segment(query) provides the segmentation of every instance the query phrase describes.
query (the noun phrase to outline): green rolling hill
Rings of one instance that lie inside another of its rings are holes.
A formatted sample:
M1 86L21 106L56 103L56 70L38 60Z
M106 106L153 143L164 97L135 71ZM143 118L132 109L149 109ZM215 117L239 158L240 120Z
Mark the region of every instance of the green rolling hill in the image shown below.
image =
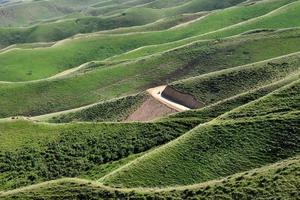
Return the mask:
M208 46L206 42L194 44L200 48L193 48L195 51L188 54L191 48L185 47L159 55L126 63L121 63L116 65L110 66L101 65L78 75L62 77L57 79L43 80L33 82L15 83L4 83L0 84L1 98L6 99L14 99L13 102L0 101L1 108L0 115L6 117L17 115L28 115L32 116L70 109L86 105L116 97L124 96L140 92L139 88L145 91L149 87L161 84L165 84L170 80L177 80L184 77L212 72L224 68L230 68L249 63L249 57L253 57L250 63L273 57L279 56L280 52L273 50L273 45L275 44L280 46L283 52L285 48L287 53L296 52L299 47L295 41L295 37L289 37L289 39L276 39L270 38L268 43L263 35L262 40L251 40L256 35L242 36L249 44L242 47L248 47L246 55L241 51L232 54L233 59L228 59L229 63L225 65L223 61L225 56L230 53L230 46L236 47L237 45L230 39L223 43L212 44L212 47ZM258 44L268 46L273 51L267 51L266 55L259 54ZM291 64L286 69L290 69L277 77L279 78L289 74L288 73L298 69L298 65ZM208 55L211 50L211 55L215 55L215 46L220 45L218 58ZM111 90L107 85L109 80L111 84L118 85L117 89ZM191 69L181 70L187 65L193 66ZM298 55L289 55L288 58L293 56L296 63ZM198 53L203 54L198 62L197 57ZM283 38L286 33L290 33L283 31ZM269 65L269 68L276 67L276 66ZM274 79L269 77L269 82ZM294 29L290 32L294 35ZM292 42L287 42L290 38ZM157 68L160 66L165 66L162 68ZM115 74L112 78L110 74ZM21 95L17 99L16 95ZM60 98L62 94L65 98ZM130 70L127 69L130 65ZM281 67L277 66L278 70ZM82 96L77 94L84 94ZM200 63L203 62L204 66ZM279 58L280 60L285 58Z
M267 163L271 162L291 156L296 156L299 152L299 127L296 126L299 121L299 90L300 82L296 81L279 90L246 105L224 114L208 123L199 126L176 140L137 159L126 166L104 177L103 182L110 185L121 187L131 187L146 186L155 187L194 184L198 182L202 182L216 179L263 165ZM278 110L284 110L278 117L274 118L278 113L274 111L267 116L263 114L267 110L272 109L277 102L284 100L285 103L289 102L290 108L283 104L276 105ZM249 110L242 119L237 117L238 120L232 120L225 117L228 116L238 116L244 109Z
M210 2L202 0L203 1L194 1L188 2L182 6L175 6L177 2L154 1L152 6L148 4L144 5L145 1L136 1L135 4L124 2L120 5L128 4L128 8L124 8L115 14L111 14L107 16L103 16L104 12L100 12L95 17L95 14L81 14L84 16L70 16L65 18L67 19L54 20L24 28L7 28L7 27L0 29L0 47L20 43L48 42L61 40L74 35L82 33L89 33L123 27L129 27L149 24L161 20L165 20L165 23L154 26L158 30L171 27L173 23L178 24L182 18L186 18L181 14L191 14L203 11L211 11L212 7L219 8L225 8L242 2L242 0L233 0L225 4L221 4L215 0ZM25 5L37 7L44 15L43 8L46 7L49 9L49 14L50 16L53 9L53 15L56 16L64 13L57 13L64 8L57 9L57 2L42 1L37 4L29 3L16 5L14 9L19 9ZM60 2L59 5L62 6L69 7L78 2L77 1L65 3L67 2ZM66 10L65 13L79 12L77 7L72 10ZM105 9L108 5L103 5L99 8ZM95 0L91 0L89 3L95 2ZM24 19L24 16L19 16L20 18ZM119 6L118 2L113 3ZM3 18L8 18L6 14ZM139 28L139 31L144 30ZM52 6L55 8L48 8ZM26 8L24 14L26 14Z
M0 199L57 199L227 199L284 199L293 200L299 198L300 114L300 0L294 0L67 0L49 0L27 1L0 0Z
M297 171L299 171L299 157L295 157L275 164L227 177L223 179L196 185L192 185L184 187L177 187L165 189L141 189L118 189L106 187L99 183L82 179L61 179L56 181L48 182L3 193L1 197L4 199L20 199L43 198L46 196L56 196L59 200L59 196L63 196L62 198L78 199L85 198L93 198L102 199L109 198L113 199L130 198L134 198L163 199L167 198L172 199L189 199L200 198L211 199L222 198L235 199L260 198L264 199L276 197L280 198L293 199L297 197L299 193L296 189L299 182Z
M214 39L219 32L226 36L230 36L248 31L245 27L252 23L253 29L262 28L286 28L296 26L299 21L295 20L293 24L286 21L281 23L279 19L287 19L279 17L285 12L291 15L291 19L297 18L298 13L296 9L300 3L296 2L275 11L274 14L263 16L257 20L262 23L254 23L256 20L240 24L224 30L224 24L215 25L215 27L208 26L206 30L202 28L200 29L194 27L201 27L202 20L191 24L189 26L171 30L157 32L141 33L121 35L104 35L79 38L75 40L68 40L60 42L53 46L40 49L13 49L7 52L0 53L0 63L5 70L6 74L0 73L7 78L1 80L10 81L25 81L48 77L55 74L70 68L78 66L91 60L100 60L138 48L142 46L170 42L201 34L197 41L203 38L208 39ZM258 8L265 10L269 12L273 7L268 7L263 3L257 5L253 5L254 12L246 13L245 17L249 17L253 15ZM23 71L20 77L10 78L8 73L11 71L20 73ZM239 14L237 21L235 22L230 18L228 26L244 20ZM272 2L268 3L276 8L282 6L282 1L279 5ZM267 20L270 18L277 22L276 26ZM135 52L135 56L141 56L144 54ZM272 15L278 15L279 20L276 20ZM221 28L221 30L211 33L210 32ZM249 11L249 7L241 7ZM209 25L214 24L214 21L210 21ZM84 47L87 51L80 51ZM232 29L235 33L229 33ZM41 71L40 65L44 66ZM35 62L30 62L33 58ZM223 37L222 35L217 37Z
M88 0L83 2L76 0L61 0L63 1L53 0L47 1L43 0L37 1L26 0L24 1L19 1L19 3L11 4L4 6L0 7L0 25L6 27L23 26L27 26L33 23L43 20L47 20L55 18L62 17L69 14L78 12L82 9L86 8L91 5L97 2L97 0Z

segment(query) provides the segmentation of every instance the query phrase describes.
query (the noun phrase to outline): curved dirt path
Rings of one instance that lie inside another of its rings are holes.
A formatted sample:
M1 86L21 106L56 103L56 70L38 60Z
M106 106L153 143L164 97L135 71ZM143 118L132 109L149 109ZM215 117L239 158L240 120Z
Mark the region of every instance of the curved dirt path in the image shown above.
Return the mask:
M151 96L160 102L171 108L176 110L180 112L184 111L191 110L191 109L182 105L169 100L161 96L162 92L164 91L167 86L165 85L163 86L161 86L149 89L147 91Z

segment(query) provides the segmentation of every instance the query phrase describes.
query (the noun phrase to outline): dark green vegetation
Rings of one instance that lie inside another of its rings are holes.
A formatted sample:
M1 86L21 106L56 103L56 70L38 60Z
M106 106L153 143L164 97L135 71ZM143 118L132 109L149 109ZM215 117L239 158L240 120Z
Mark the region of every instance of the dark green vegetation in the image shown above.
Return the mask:
M150 153L146 156L137 160L126 167L108 176L102 181L106 184L121 187L158 187L180 185L188 185L220 178L226 176L254 168L299 154L300 150L299 143L300 142L298 125L299 123L299 117L285 117L285 118L273 120L271 119L246 122L226 123L214 125L201 126L179 140Z
M204 123L214 119L215 118L229 111L256 100L274 91L275 90L300 78L300 74L298 73L297 75L289 77L280 81L265 86L245 93L240 94L216 103L197 110L192 110L168 116L167 118L163 118L162 120L177 119L177 120L183 118L197 119Z
M299 157L295 157L275 164L231 176L214 182L210 182L192 186L157 190L141 190L137 189L135 190L117 189L104 187L100 184L96 182L79 179L63 179L38 185L32 187L14 191L8 193L4 193L2 199L22 199L43 198L46 196L52 199L119 199L196 199L235 199L242 200L251 198L254 199L272 199L275 197L279 199L295 199L300 195L298 189L300 164Z
M0 7L0 26L9 27L30 25L31 23L35 23L42 20L48 20L52 18L56 18L80 11L80 10L89 6L98 1L96 0L87 0L84 2L77 0L52 0L48 1L40 0L28 1L18 1L21 3L14 4L10 4L7 6Z
M225 114L206 124L201 125L192 130L176 140L171 142L164 146L153 151L123 168L112 173L101 180L106 184L122 187L136 187L141 186L148 187L163 186L186 185L216 179L253 168L262 166L269 163L297 155L300 151L300 147L299 122L300 122L299 111L300 106L299 101L300 90L299 89L300 81L296 81L268 95L246 105L240 109L238 108ZM236 112L238 113L247 108L255 114L242 119L234 120L225 117ZM276 109L285 111L278 116L276 112L270 112L268 116L255 115L262 108L270 111L279 100L285 102L276 106ZM286 104L291 105L287 108Z
M300 84L299 80L297 83L284 87L279 90L277 90L268 96L263 99L254 102L250 105L241 107L233 112L229 113L221 118L229 119L233 119L237 120L254 117L264 117L281 116L285 115L290 112L297 114L299 110L300 104ZM259 109L255 108L259 107Z
M1 166L0 185L1 190L6 189L10 189L43 181L55 179L62 177L74 177L86 174L86 172L100 165L126 157L132 154L143 152L152 148L163 144L181 135L196 125L194 121L167 122L157 123L128 123L120 124L116 123L100 124L74 124L58 126L46 125L38 125L31 122L23 121L18 121L14 122L0 122L1 137L0 166Z
M0 0L0 119L0 155L0 199L225 199L297 199L299 195L300 117L300 0L87 0L48 0L30 1ZM191 95L203 106L197 109L166 115L182 108L168 102L159 95L166 84L180 92ZM148 122L123 122L129 119L146 119L148 115L154 116L158 119Z
M172 85L177 90L191 94L199 101L207 105L217 102L223 99L225 99L258 87L281 79L285 77L290 74L293 74L299 72L299 64L300 59L299 54L295 54L287 57L282 57L278 59L273 59L269 61L264 61L256 64L252 64L248 65L221 71L196 77L181 81Z
M134 96L128 96L123 98L101 103L82 110L60 115L58 116L54 116L47 121L54 123L67 123L77 121L92 121L96 122L111 121L123 121L133 112L149 97L145 94L138 94Z

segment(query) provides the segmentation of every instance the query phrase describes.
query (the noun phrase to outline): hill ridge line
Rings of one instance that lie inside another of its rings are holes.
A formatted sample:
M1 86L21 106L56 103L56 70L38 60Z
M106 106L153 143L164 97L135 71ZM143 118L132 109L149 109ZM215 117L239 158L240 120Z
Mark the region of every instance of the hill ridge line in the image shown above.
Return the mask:
M79 66L65 70L61 72L50 77L45 78L41 79L26 81L18 81L14 82L8 81L0 81L0 84L16 84L33 83L45 81L63 77L70 74L66 73L68 70L71 74L72 73L83 68L87 65L93 62L102 62L100 61L90 61L85 63L84 63ZM286 57L295 55L300 54L300 50L292 53L283 55L276 57L271 58L247 64L238 66L209 73L183 79L176 81L172 82L174 83L185 80L196 78L202 76L208 76L206 75L222 72L228 70L234 69L247 66L248 65L257 64L270 61L274 59L278 59ZM165 53L170 52L173 50L191 45L194 43L205 41L210 41L208 40L198 40L200 41L195 41L188 44L183 45L179 47L161 52L161 53ZM154 53L156 54L149 55L132 60L128 60L127 62L136 62L145 58L160 54L160 53ZM227 38L237 37L240 35L233 35L235 36L233 36ZM106 58L103 62L108 61ZM286 29L281 29L284 30Z
M43 122L44 118L48 118L52 116L57 116L61 114L66 114L74 112L83 110L100 104L107 101L99 101L99 102L76 108L62 111L51 113L40 115L35 116L31 117L26 117L20 116L19 115L20 119L25 119L35 121L36 119L38 123L43 123L51 125L59 125L54 123ZM295 79L300 76L300 71L295 74L288 75L288 76L277 81L263 86L253 90L261 89L265 87L271 86L279 83L280 82L284 82L285 80L294 79ZM233 96L223 100L217 102L207 106L208 107L210 107L220 103L224 101L232 99L244 94L246 94L251 90L244 92ZM108 101L112 101L127 97L132 95L126 95L128 96L117 97L119 98L114 98ZM4 120L10 120L10 117L6 118L0 118L0 122ZM75 122L78 123L95 123L93 122ZM109 122L99 122L102 123L111 123ZM297 80L294 80L289 83L291 83ZM118 123L116 122L110 122L113 123ZM124 122L119 122L122 123Z
M207 122L200 124L182 135L179 137L145 154L141 156L126 164L115 170L100 178L98 181L100 181L100 182L107 178L108 178L124 168L125 168L131 165L140 161L140 159L151 156L153 153L154 155L156 151L157 152L165 150L169 148L169 146L176 145L181 141L179 140L184 140L185 138L190 136L193 135L193 131L202 127L203 126L216 124L224 122L224 120L219 120L224 116L228 115L227 114L239 109L241 107L245 105L248 105L254 102L255 101L251 101L241 106L239 106L218 116L211 120ZM264 96L257 99L257 101L265 98L277 91L279 91L282 87L280 87L280 88ZM283 87L289 87L289 86L294 84L300 80L297 80L290 83ZM239 123L239 121L236 122Z
M162 43L165 44L170 44L176 42L183 42L183 41L192 39L205 36L210 34L215 33L229 29L233 27L248 23L267 16L277 12L284 8L285 6L289 6L294 3L299 2L299 0L293 2L280 7L266 14L241 22L225 27L212 31L198 35L189 37L174 41L170 42ZM125 55L139 50L145 48L149 47L153 47L163 45L161 44L156 44L152 45L148 45L137 48L127 52L123 53ZM230 38L232 37L242 35L240 34L239 34L227 37L224 38ZM204 39L203 41L208 40L213 40L211 39ZM139 33L148 33L146 32L136 32ZM202 40L201 39L197 41L202 41ZM116 57L120 55L118 55L114 56ZM208 15L206 17L210 15L208 13ZM182 45L183 46L187 44ZM173 48L176 49L176 48L177 47ZM296 28L298 27L293 27ZM193 42L195 42L194 40ZM119 54L121 55L123 54Z
M300 55L300 51L298 51L293 53L292 53L276 57L260 61L243 65L238 66L221 70L212 72L205 74L200 75L187 78L175 81L174 80L173 84L179 83L178 82L191 80L202 77L208 77L217 74L221 74L228 71L232 71L243 68L250 67L252 65L260 64L276 60L287 57Z
M66 42L74 40L90 38L94 37L109 36L119 36L141 34L150 33L146 31L140 32L134 32L128 33L114 34L104 33L100 32L89 33L83 34L80 33L72 36L68 38L53 42L54 43L52 46L48 47L38 47L41 48L50 48L62 45ZM198 35L186 38L184 38L180 40L172 41L175 42L182 41L190 39L197 37L205 36L206 35L220 31L227 30L227 29L247 22L267 16L281 9L294 3L299 2L299 0L295 0L295 1L282 6L270 12L263 15L246 20L242 22L225 27L212 31ZM155 45L148 45L137 48L131 51L137 50L144 47L153 46L157 46L157 44ZM217 12L221 10L222 9L214 11L202 17L206 17L209 16L215 12ZM241 5L239 3L238 5L234 6L225 9L223 10L232 9ZM156 33L167 31L165 30L161 30L159 31L150 31L153 32L158 32ZM173 43L171 42L166 42L168 43L164 43L162 44ZM270 0L265 0L268 1L272 1ZM1 52L0 54L3 53L5 52Z
M165 192L175 190L179 190L192 189L200 187L203 187L212 184L220 183L224 180L226 180L229 176L227 176L220 179L216 179L199 183L187 185L179 186L172 186L160 188L158 187L148 188L144 187L130 188L117 188L105 185L100 182L97 181L80 178L62 178L43 182L32 185L22 187L11 190L5 191L0 191L0 197L2 196L3 197L7 195L16 194L16 193L38 188L49 185L53 183L62 183L68 181L72 181L82 183L87 183L87 184L91 183L91 185L102 187L104 189L118 191L128 192L132 191L151 192ZM278 167L287 165L291 163L295 163L300 161L300 155L298 155L293 157L286 159L273 163L272 163L256 168L242 172L236 173L230 176L230 177L236 177L244 174L248 172L249 174L252 172L264 172L275 167Z
M205 74L193 77L191 77L172 82L174 84L175 84L181 81L185 81L192 80L196 78L209 76L220 73L223 73L227 71L231 71L237 69L253 65L271 61L274 60L287 57L296 55L300 55L300 51L289 54L287 54L282 56L276 57L261 61L256 62L231 68ZM92 104L87 105L71 109L59 111L57 112L49 113L41 115L30 117L30 119L37 120L38 118L45 117L53 115L66 113L75 111L79 111L83 109L91 107L95 105L101 104L104 101L99 101L101 102L96 102ZM20 84L33 83L45 81L49 80L49 78L45 79L43 79L31 81L23 82L4 82L0 81L0 84ZM118 99L123 97L118 97L120 98L115 98L113 99ZM53 80L55 80L54 77ZM131 95L126 95L129 96Z

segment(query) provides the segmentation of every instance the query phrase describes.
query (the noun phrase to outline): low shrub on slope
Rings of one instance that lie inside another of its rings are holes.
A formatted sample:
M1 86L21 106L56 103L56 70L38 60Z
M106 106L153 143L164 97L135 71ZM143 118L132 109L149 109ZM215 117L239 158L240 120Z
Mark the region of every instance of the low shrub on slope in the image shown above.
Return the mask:
M63 179L51 182L48 182L22 189L0 194L0 197L5 200L10 199L22 199L43 198L46 196L50 199L125 199L185 199L234 199L238 200L255 199L295 199L299 194L298 186L299 180L300 161L298 156L278 163L231 176L224 179L214 181L185 187L162 189L117 189L104 187L99 183L86 180L74 179Z
M276 115L265 117L246 118L242 120L220 120L216 119L206 124L198 126L193 130L174 141L143 156L124 167L104 177L102 181L106 184L121 187L155 187L192 184L216 179L261 166L294 156L300 154L299 115L299 110L298 97L300 90L294 90L294 88L299 86L300 82L297 81L290 84L280 91L280 96L287 96L291 105L298 105L295 109L293 106L283 115ZM259 111L260 107L259 101L263 105L265 100L271 98L274 102L278 96L272 93L257 101L257 105L251 108ZM286 108L282 103L276 108ZM245 107L251 106L254 104L249 102Z
M38 124L25 121L8 121L0 122L0 190L15 188L47 180L56 179L62 177L74 177L86 174L95 167L117 160L124 158L132 154L143 152L172 140L181 135L198 124L190 120L177 122L147 123L129 123L73 124L66 124L57 126L53 125Z
M222 119L228 119L237 120L254 117L272 117L275 115L279 117L286 114L290 112L298 112L300 108L300 85L298 80L298 84L289 85L281 89L274 92L266 98L253 102L251 105L243 106L236 110L227 114L227 115L222 116Z
M123 121L132 113L146 100L148 96L143 93L132 96L128 96L123 98L110 101L106 102L100 103L91 107L78 111L65 114L57 115L59 116L54 116L47 121L54 123L68 123L74 121L95 121L99 122L108 121Z

